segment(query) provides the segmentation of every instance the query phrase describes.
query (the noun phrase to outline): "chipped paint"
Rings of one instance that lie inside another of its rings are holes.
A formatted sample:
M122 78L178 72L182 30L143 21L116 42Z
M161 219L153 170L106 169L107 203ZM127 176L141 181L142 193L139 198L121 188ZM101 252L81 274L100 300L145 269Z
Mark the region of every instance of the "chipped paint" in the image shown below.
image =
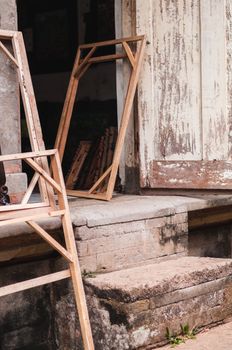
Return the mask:
M149 0L145 2L141 0L136 0L137 34L147 34L147 47L138 92L138 104L140 135L140 183L142 187L161 188L232 188L231 164L227 161L231 159L232 151L232 31L232 4L230 0Z

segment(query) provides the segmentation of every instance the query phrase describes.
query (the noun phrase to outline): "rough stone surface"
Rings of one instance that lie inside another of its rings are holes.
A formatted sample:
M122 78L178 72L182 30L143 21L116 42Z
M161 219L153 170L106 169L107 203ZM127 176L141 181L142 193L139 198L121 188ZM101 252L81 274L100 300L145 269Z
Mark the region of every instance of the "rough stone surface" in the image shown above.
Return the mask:
M50 286L42 286L33 289L6 296L0 298L0 308L1 312L0 323L0 349L8 350L23 349L28 350L32 349L39 350L52 350L52 317L50 305ZM23 280L36 277L41 274L51 273L49 260L32 263L22 264L6 267L1 267L0 271L1 277L0 285L3 286Z
M77 245L79 255L82 267L89 271L106 271L124 268L145 262L148 262L157 258L179 254L187 254L188 236L187 216L186 213L179 214L152 219L133 221L108 225L99 226L93 227L83 226L75 228L75 235L78 240Z
M74 227L82 267L94 271L99 268L106 269L124 268L129 265L145 265L132 270L136 272L132 281L131 269L102 275L87 281L88 302L96 347L99 350L117 349L121 350L141 347L149 349L150 344L164 341L166 325L178 332L180 322L203 325L214 324L231 315L231 275L232 267L229 259L214 259L184 258L176 260L173 256L180 254L186 254L188 246L187 238L188 234L186 205L186 197L143 197L141 203L138 196L118 196L109 203L85 200L71 200L72 217L83 224ZM42 339L38 349L50 349L51 344L43 339L52 337L50 330L55 328L55 349L81 349L80 330L75 313L75 305L70 293L71 289L65 282L54 284L53 288L42 287L41 289L15 295L8 304L2 304L6 310L1 341L9 342L9 349L15 349L10 341L19 344L23 350L27 349L32 339ZM30 239L32 230L27 226L23 224L1 228L0 236L6 240L23 234L24 240L28 239L28 244L34 244ZM142 210L138 220L128 221L128 210L123 217L124 208L132 203L142 207L146 200L146 208L153 217L147 218L146 212ZM16 311L30 315L27 326L22 323L16 326L15 318L11 318L14 309L11 304L14 299L20 306ZM60 230L60 222L57 218L42 221L42 226L51 232ZM170 209L167 215L160 216L149 210L155 207L164 208L168 201ZM36 262L34 266L26 262L25 267L30 273L35 270L46 273ZM98 207L96 226L88 226L88 219L93 217ZM169 260L158 263L156 272L152 271L153 262L164 258ZM1 279L3 284L7 275L7 271L1 267ZM112 223L109 215L112 206L116 208ZM199 204L210 205L210 200L206 203L205 199L198 199ZM100 215L101 209L109 224L104 223ZM14 248L12 243L12 254L17 258L17 246ZM129 280L131 286L128 290L123 288ZM41 320L43 316L49 320L49 325ZM18 264L12 279L20 270ZM196 199L187 198L189 203ZM153 206L155 200L160 206ZM118 275L122 273L122 277L115 279ZM116 223L116 212L119 219ZM62 263L57 268L63 268ZM46 266L48 272L51 266ZM41 307L37 310L38 303Z
M136 267L129 269L125 269L121 271L115 271L110 273L98 275L93 279L89 279L86 281L94 290L97 295L106 298L113 298L112 297L118 301L127 302L132 302L139 300L147 299L158 295L162 295L177 290L190 287L228 276L232 274L232 261L228 259L200 258L195 257L183 257L171 260L144 266Z
M78 199L70 199L69 203L72 214L72 219L74 226L79 226L86 225L89 227L106 225L109 224L126 222L172 215L176 213L182 213L190 211L232 204L232 195L208 194L200 194L193 196L163 196L159 195L149 196L123 195L115 195L110 202L102 202L94 200Z
M193 258L182 257L172 261L155 264L148 267L142 267L104 274L86 280L86 288L88 304L96 350L152 349L155 345L165 343L166 339L165 335L167 326L172 332L180 333L180 324L187 324L191 327L203 327L216 324L230 317L232 312L232 261L227 259ZM78 322L72 320L70 325L64 324L61 310L72 310L74 303L72 298L67 289L58 290L59 297L54 299L55 309L60 311L56 314L56 344L59 349L69 349L70 340L74 350L82 349L78 334L73 325ZM72 332L66 332L70 328Z

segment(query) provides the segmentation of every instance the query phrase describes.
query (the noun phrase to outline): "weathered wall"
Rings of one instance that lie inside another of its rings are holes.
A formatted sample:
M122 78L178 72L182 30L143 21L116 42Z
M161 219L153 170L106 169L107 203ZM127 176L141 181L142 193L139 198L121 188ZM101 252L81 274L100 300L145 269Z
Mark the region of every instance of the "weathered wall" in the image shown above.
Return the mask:
M0 349L9 350L21 349L28 350L49 350L53 349L52 344L52 315L50 305L50 285L46 286L43 286L6 296L0 298L0 308L1 312L0 323ZM1 279L0 284L2 286L16 282L25 279L36 277L45 274L50 273L50 265L51 261L46 260L32 263L19 263L16 265L0 268Z
M3 154L18 153L21 149L20 113L19 90L17 80L17 75L14 66L1 50L0 53L0 142ZM26 175L21 173L21 162L10 161L4 164L6 172L10 175L7 176L7 184L11 195L11 199L13 202L17 202L24 192L27 184ZM14 0L4 1L6 0L0 0L0 28L2 29L17 30L17 16L16 1ZM4 42L4 44L9 45L8 48L11 49L10 45Z
M0 54L0 126L0 137L2 150L3 154L16 153L20 151L20 138L19 103L19 91L17 81L17 77L14 65L10 61L1 51ZM0 28L2 29L17 30L17 13L15 0L4 1L6 0L0 0ZM14 168L14 172L19 172L21 168Z
M229 224L224 224L210 225L207 227L203 227L195 229L190 230L188 236L188 250L190 256L213 257L222 258L232 258L232 227L231 223L227 223Z
M126 268L138 264L147 263L155 259L171 256L186 255L188 247L188 235L187 212L159 217L134 220L97 226L91 227L87 225L80 226L75 228L75 234L77 241L78 252L82 268L88 271L99 272Z

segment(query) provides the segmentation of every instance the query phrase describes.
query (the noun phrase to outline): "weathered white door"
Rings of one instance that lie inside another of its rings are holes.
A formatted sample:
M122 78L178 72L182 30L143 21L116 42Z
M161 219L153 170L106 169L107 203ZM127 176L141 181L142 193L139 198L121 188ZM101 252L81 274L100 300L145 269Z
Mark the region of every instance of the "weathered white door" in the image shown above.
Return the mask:
M140 179L141 187L160 188L174 188L223 189L232 188L232 155L231 151L232 131L232 0L137 0L136 15L136 25L138 34L147 33L147 50L139 86L138 102L139 106L140 134Z

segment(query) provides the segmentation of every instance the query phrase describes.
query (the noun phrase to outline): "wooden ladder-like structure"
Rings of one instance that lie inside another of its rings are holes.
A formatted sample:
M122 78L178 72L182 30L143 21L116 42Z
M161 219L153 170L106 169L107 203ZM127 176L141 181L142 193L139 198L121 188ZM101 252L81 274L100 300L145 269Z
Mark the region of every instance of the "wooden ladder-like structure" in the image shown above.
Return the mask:
M79 316L80 323L84 347L87 350L93 350L94 347L82 279L77 253L64 181L58 152L56 149L52 150L45 150L37 108L28 65L22 34L18 32L0 30L0 49L17 69L20 87L31 145L32 152L0 156L0 162L5 162L14 160L25 161L34 171L34 175L20 204L9 205L0 207L0 226L10 225L24 222L28 225L41 237L65 258L68 264L68 269L6 286L0 287L0 296L3 296L38 286L68 278L72 278L75 299ZM47 232L43 229L39 223L41 219L60 216L63 229L65 243L65 247L56 240ZM30 198L37 183L39 184L41 199L36 203L31 203ZM13 55L3 43L3 40L11 41L13 48ZM51 172L48 165L48 156L51 160Z
M112 197L117 175L121 155L132 108L140 71L142 65L146 42L145 36L137 36L100 42L89 44L84 44L79 46L71 75L69 84L63 109L58 130L55 146L59 151L60 157L62 161L67 140L74 104L80 79L92 65L107 62L125 59L128 60L131 67L131 73L128 86L122 115L112 163L109 167L100 177L92 187L87 191L67 190L68 195L72 196L99 199L109 201ZM121 52L113 54L96 55L97 51L107 47L117 47ZM108 179L105 192L97 192L102 184L102 183Z

